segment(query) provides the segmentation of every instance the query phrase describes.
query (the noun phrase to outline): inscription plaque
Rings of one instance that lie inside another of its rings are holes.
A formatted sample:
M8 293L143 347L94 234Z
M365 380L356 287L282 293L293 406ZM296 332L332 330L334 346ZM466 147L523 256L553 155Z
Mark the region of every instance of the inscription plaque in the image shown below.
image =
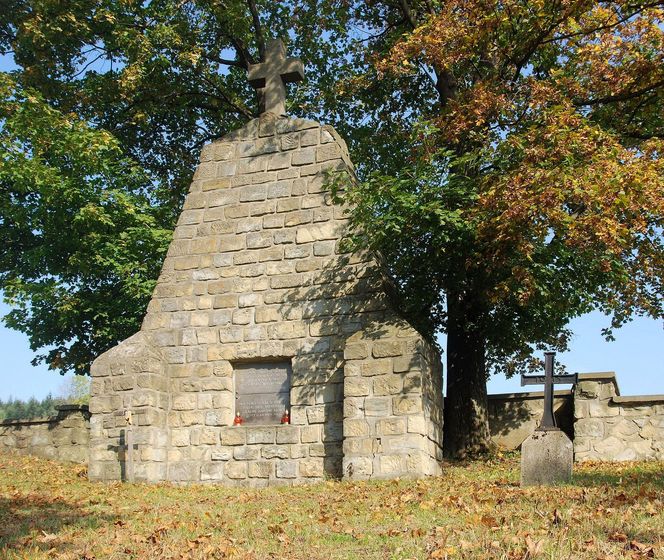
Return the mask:
M240 412L245 424L279 424L284 411L290 408L290 394L291 366L289 361L281 361L279 362L271 362L240 364L235 364L234 368L235 378L236 412Z

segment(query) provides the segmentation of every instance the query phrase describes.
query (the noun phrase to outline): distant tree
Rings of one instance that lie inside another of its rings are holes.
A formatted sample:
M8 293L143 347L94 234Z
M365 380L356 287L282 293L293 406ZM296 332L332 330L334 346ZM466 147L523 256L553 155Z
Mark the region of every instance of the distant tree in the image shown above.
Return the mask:
M0 420L18 420L53 416L57 413L56 406L61 403L58 399L54 399L50 394L42 400L38 400L33 397L25 401L11 397L6 401L0 400Z
M88 405L90 397L91 380L89 376L81 375L75 375L66 379L60 388L59 397L65 403L71 404Z

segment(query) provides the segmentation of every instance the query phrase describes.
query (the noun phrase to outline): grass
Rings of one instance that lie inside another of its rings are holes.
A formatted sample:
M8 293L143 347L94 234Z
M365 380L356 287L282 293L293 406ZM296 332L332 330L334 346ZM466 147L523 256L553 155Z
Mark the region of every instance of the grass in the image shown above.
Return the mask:
M110 559L325 559L522 559L573 559L664 558L664 463L596 464L576 466L574 484L547 488L519 488L518 456L464 465L447 465L443 477L416 481L329 482L316 485L249 490L200 485L191 486L88 483L84 468L28 457L0 454L0 560L57 558L77 560Z

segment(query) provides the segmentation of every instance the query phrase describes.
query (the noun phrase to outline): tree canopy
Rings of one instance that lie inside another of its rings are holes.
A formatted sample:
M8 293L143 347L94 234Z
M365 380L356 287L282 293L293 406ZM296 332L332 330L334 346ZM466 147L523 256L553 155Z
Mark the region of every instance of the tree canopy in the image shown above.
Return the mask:
M637 313L661 318L663 265L664 12L662 2L486 0L295 0L284 2L249 0L109 1L8 0L0 18L0 48L18 67L1 75L0 231L9 244L0 261L0 286L14 308L7 324L29 334L32 346L53 369L84 371L96 355L137 329L201 145L254 117L258 104L246 78L246 68L263 57L267 37L288 37L290 51L305 61L308 82L294 90L288 112L329 122L348 140L361 180L342 195L352 205L356 245L380 251L401 292L404 308L425 334L448 333L448 431L479 434L453 444L460 451L482 450L487 443L485 378L490 369L512 374L533 363L533 347L566 348L568 320L596 308L606 312L615 328Z

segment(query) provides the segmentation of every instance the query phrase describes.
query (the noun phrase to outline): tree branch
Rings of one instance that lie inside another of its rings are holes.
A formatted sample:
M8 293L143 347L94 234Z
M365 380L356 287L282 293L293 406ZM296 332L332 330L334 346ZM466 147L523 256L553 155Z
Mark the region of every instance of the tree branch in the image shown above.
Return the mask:
M661 80L650 85L635 91L627 92L606 96L602 98L579 100L574 101L574 106L588 106L611 103L614 102L626 101L637 98L658 88L664 86L664 79Z
M399 4L402 12L405 18L408 22L413 30L417 27L417 22L415 17L407 1L408 0L399 0Z
M241 63L241 67L246 68L251 64L257 63L256 62L249 51L245 46L241 40L236 38L232 36L227 33L223 33L231 43L235 49L238 57Z
M259 13L256 5L255 0L247 0L247 4L250 10L252 16L253 26L256 34L256 38L258 46L260 59L264 61L265 53L265 39L263 34L262 27L260 22Z
M234 60L226 59L218 57L208 54L203 57L212 62L216 62L220 64L230 66L237 67L245 69L247 68L246 62L243 60Z

